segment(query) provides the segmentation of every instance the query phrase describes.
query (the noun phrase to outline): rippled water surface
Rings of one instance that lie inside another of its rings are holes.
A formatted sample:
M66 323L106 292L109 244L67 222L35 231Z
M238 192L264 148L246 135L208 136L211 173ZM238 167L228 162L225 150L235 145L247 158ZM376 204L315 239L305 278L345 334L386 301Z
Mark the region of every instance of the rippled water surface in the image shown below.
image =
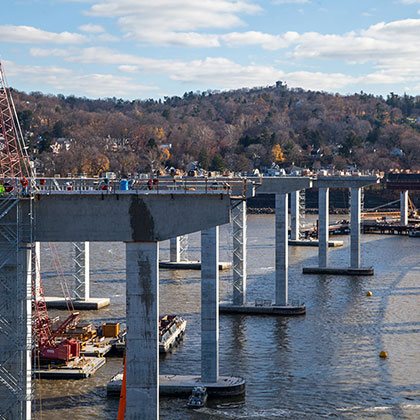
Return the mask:
M307 315L294 318L227 315L220 316L220 375L240 375L246 379L246 396L244 401L234 402L212 401L208 407L198 410L187 410L183 399L160 399L160 419L315 419L326 418L349 419L420 419L420 269L419 238L392 236L362 235L362 266L375 266L375 276L367 277L301 275L302 267L317 265L317 248L289 247L289 297L307 303ZM105 366L91 378L77 381L39 381L38 386L42 418L50 420L67 419L116 419L119 401L106 399L106 385L114 374L122 370L122 358L109 358ZM176 271L160 270L160 312L182 314L188 321L186 338L174 353L160 361L161 373L200 374L200 273L193 271ZM91 243L91 296L96 297L111 297L111 307L99 311L84 313L82 317L96 322L115 320L124 323L125 311L125 260L124 245L120 243ZM250 215L248 219L248 300L253 301L257 298L274 299L274 215ZM46 296L60 293L49 264L49 252L45 245L42 250L43 280ZM344 240L344 247L331 249L329 253L330 265L349 265L348 236L332 238ZM231 261L231 227L223 226L220 234L221 260ZM220 299L229 298L232 292L230 270L221 273ZM71 244L58 244L64 271L71 271ZM199 234L189 235L189 259L200 259ZM164 241L160 247L161 259L168 259L169 243ZM389 359L383 360L377 356L382 349L388 351ZM368 290L372 291L373 297L365 297Z

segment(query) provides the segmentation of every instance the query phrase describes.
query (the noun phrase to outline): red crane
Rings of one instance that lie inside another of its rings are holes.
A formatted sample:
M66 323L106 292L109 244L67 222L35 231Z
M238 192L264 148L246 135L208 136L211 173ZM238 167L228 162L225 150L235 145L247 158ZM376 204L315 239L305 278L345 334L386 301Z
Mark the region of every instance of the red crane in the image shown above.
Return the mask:
M19 198L18 192L28 193L29 181L34 187L35 177L32 171L22 133L20 127L10 89L8 85L1 61L0 62L0 187L0 195L4 198ZM54 333L51 328L51 321L48 314L40 280L37 276L35 267L39 268L35 252L32 252L33 257L32 266L32 296L33 328L35 332L36 346L42 359L65 361L72 359L80 355L80 343L72 339L59 340L58 336L67 330L69 326L77 321L79 313L73 311ZM34 243L31 247L34 251Z

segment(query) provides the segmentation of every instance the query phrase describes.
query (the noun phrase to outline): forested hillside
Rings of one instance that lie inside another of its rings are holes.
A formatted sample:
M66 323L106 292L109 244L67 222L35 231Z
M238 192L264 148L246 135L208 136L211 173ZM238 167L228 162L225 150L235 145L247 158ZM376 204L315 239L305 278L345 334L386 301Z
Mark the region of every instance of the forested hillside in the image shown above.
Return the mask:
M39 172L49 175L55 174L82 173L97 175L104 171L113 171L123 175L167 167L184 169L189 162L198 161L202 169L245 171L255 168L271 167L273 162L286 169L292 165L309 168L334 167L341 170L352 164L361 169L387 170L391 168L420 170L420 97L389 95L386 99L363 93L345 96L289 88L280 81L275 86L224 92L185 93L182 97L166 97L161 100L144 100L126 101L119 99L92 100L84 98L46 95L36 92L29 94L13 91L13 95L23 131L35 156Z

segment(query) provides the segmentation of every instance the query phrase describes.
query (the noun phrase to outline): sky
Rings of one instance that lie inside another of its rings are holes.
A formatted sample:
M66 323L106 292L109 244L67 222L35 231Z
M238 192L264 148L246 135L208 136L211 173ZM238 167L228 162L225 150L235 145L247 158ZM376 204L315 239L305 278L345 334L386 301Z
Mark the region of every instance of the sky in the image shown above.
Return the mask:
M96 98L115 97L129 100L178 96L190 91L225 90L273 85L279 80L291 87L336 93L344 95L362 91L386 97L390 93L420 95L420 0L155 0L1 0L0 57L10 86L25 92L39 91L46 94L60 94Z

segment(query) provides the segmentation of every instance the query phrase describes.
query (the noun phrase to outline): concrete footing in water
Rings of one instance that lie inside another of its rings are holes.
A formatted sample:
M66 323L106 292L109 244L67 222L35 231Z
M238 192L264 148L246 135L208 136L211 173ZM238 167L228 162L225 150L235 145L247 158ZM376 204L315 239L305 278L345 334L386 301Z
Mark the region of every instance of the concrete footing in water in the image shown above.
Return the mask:
M159 392L160 396L172 397L187 396L191 394L193 388L197 386L205 387L209 396L215 398L225 398L243 395L245 392L245 379L238 377L224 376L220 376L218 381L214 383L210 382L202 382L200 376L188 375L159 375ZM122 381L122 373L114 376L107 386L107 396L119 398Z
M328 274L341 275L364 276L369 276L374 274L374 267L362 267L358 268L344 267L303 267L303 274Z
M293 246L307 246L318 247L319 245L319 241L317 240L295 240L289 239L288 241L288 245ZM342 247L343 245L343 241L329 241L328 243L328 247Z
M166 261L160 261L159 264L159 268L185 270L201 270L201 262L199 261L182 261L178 262ZM229 269L232 267L232 263L228 262L219 262L219 270L224 270Z
M72 303L75 310L97 310L105 307L110 305L110 298L90 298L85 300L80 300L72 299ZM57 297L45 297L45 301L48 309L67 309L67 302L65 298Z
M220 313L241 314L269 315L280 316L289 316L304 315L306 312L306 306L303 304L294 304L282 306L273 304L261 305L255 303L251 303L242 305L235 305L231 303L221 303L219 306Z

